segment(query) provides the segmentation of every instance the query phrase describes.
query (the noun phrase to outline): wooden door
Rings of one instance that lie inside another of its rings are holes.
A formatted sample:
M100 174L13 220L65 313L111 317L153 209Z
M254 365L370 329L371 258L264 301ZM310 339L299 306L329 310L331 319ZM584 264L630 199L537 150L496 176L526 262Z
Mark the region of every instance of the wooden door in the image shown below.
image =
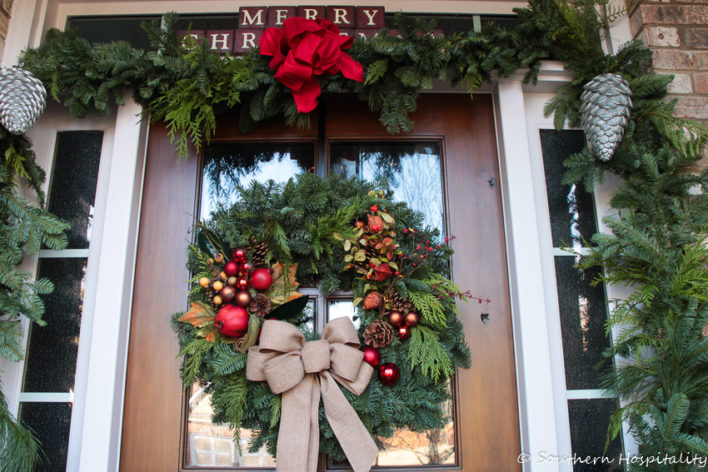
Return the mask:
M470 102L465 95L424 95L413 118L417 126L405 136L389 136L365 106L349 96L328 97L322 102L320 115L307 130L292 129L276 124L265 125L249 136L237 132L237 116L222 119L214 141L313 142L320 174L325 173L333 158L330 151L339 143L438 142L442 153L442 180L446 232L457 237L452 265L454 281L493 301L489 304L462 303L460 307L472 356L472 368L457 372L455 390L456 465L428 468L424 470L504 471L521 470L515 459L520 451L517 401L509 291L498 165L491 96L480 95ZM196 155L179 163L162 124L153 124L150 131L135 280L122 439L121 471L175 471L184 469L183 456L185 403L180 383L177 339L168 326L171 313L185 309L187 295L185 257L198 202L199 160Z

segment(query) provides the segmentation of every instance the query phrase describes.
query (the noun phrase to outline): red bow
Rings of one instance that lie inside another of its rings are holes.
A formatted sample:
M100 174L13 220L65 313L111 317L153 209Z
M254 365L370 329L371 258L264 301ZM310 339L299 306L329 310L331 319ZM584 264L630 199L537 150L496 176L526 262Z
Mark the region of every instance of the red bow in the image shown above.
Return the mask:
M270 68L275 71L275 78L292 90L298 111L302 113L308 113L316 107L321 90L316 76L326 73L332 75L341 72L344 77L363 83L363 69L361 64L341 50L351 48L353 38L341 35L338 28L330 21L324 19L310 20L300 17L295 17L284 20L283 29L267 27L260 41L260 51L262 55L273 56L270 62Z

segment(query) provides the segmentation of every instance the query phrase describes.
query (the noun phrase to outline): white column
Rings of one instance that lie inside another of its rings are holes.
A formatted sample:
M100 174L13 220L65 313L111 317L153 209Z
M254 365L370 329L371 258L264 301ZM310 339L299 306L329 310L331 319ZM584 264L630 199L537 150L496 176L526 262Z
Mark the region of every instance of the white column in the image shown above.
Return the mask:
M117 470L119 456L123 406L123 398L132 296L134 267L144 166L147 125L139 121L140 106L126 96L126 105L118 107L112 151L109 162L101 162L97 199L94 240L100 242L89 257L89 271L95 270L90 278L95 284L92 291L88 286L86 292L95 294L84 312L90 311L94 315L82 321L74 403L67 469L90 472Z
M533 182L532 160L527 134L527 124L521 74L498 81L497 110L501 152L500 163L502 176L506 231L510 276L519 398L521 437L522 451L529 455L524 465L524 471L558 471L558 465L542 461L543 456L559 454L552 362L543 273L539 220Z

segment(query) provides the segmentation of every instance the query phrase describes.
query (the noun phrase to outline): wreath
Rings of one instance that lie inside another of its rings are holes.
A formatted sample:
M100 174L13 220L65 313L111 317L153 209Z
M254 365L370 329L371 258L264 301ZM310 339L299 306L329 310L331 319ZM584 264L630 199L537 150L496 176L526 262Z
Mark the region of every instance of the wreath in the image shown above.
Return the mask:
M378 451L371 437L390 437L398 427L419 431L443 427L447 418L441 404L450 398L449 380L457 367L469 367L470 357L455 300L475 298L449 280L450 237L440 241L439 230L424 226L423 216L403 203L393 201L391 192L384 186L333 177L323 179L307 173L280 185L270 182L239 189L240 197L233 206L216 209L210 220L196 225L194 243L189 247L188 266L194 276L189 311L173 315L173 326L178 335L183 358L182 379L187 387L197 381L212 397L213 421L230 425L238 436L239 427L254 430L251 451L266 446L285 470L312 470L318 453L331 454L336 461L347 457L355 470L369 470ZM336 290L351 290L357 312L358 332L349 318L331 319L321 337L314 332L308 298L297 291L299 286L317 286L325 297Z

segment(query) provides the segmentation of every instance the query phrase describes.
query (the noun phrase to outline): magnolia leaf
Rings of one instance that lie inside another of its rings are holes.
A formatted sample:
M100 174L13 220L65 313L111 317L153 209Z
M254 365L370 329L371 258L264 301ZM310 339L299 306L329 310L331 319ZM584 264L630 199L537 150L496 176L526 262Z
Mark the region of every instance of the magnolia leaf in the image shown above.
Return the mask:
M396 262L394 262L390 261L389 263L388 261L389 266L393 269L397 271L399 268Z
M354 260L358 262L362 262L366 259L366 255L365 251L361 250L357 252L354 257Z
M251 314L249 319L248 328L240 347L239 350L242 353L246 353L247 350L256 343L260 330L262 319L257 315Z
M272 282L271 286L267 293L273 307L276 307L289 301L304 296L296 291L300 283L296 282L295 276L297 269L297 263L289 266L285 266L279 262L276 262L273 267Z
M180 317L177 321L188 323L196 327L200 327L210 322L212 322L216 315L208 305L201 302L191 302L191 309Z
M394 223L395 220L394 219L390 214L383 212L379 214L381 215L380 216L383 220L385 222L388 224L390 224Z
M348 254L344 256L344 262L351 263L354 258L355 257L350 254Z
M268 318L274 318L280 320L288 320L293 318L300 314L305 308L309 300L308 297L301 296L285 303L274 309L269 313Z
M335 232L333 232L332 235L334 238L335 239L341 241L345 239L339 234L340 233Z
M380 259L376 258L372 258L371 257L370 262L376 266L382 263L382 261Z
M353 300L353 304L354 306L358 306L363 300L363 298L362 297L358 297Z
M349 251L351 248L351 242L350 240L346 240L344 243L344 249L345 251Z

